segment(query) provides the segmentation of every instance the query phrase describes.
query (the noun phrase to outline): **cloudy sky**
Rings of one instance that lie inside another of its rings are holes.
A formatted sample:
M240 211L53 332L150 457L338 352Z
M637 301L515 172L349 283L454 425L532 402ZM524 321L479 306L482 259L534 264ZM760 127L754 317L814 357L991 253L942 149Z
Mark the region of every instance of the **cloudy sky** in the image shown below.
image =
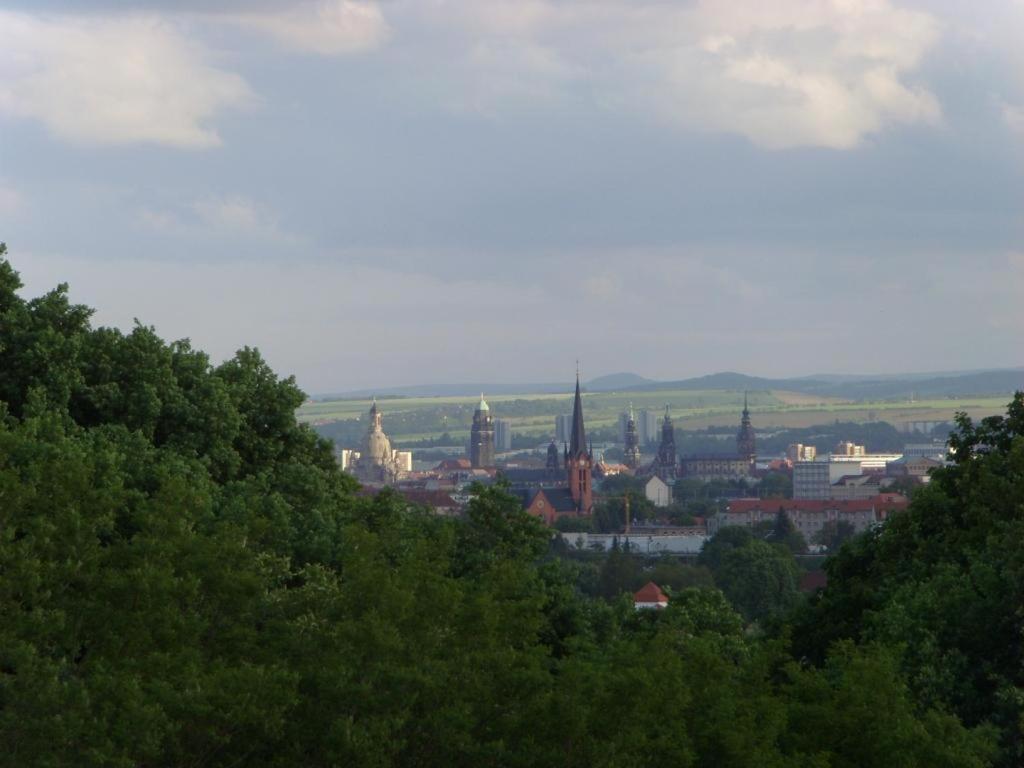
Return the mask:
M579 357L588 376L624 370L665 379L732 369L760 375L938 370L1020 365L1024 311L1024 4L1019 0L182 0L0 0L0 233L32 296L66 280L75 299L97 308L96 322L128 328L136 317L169 338L189 337L219 360L244 344L258 346L280 372L294 373L309 392L466 380L569 380Z

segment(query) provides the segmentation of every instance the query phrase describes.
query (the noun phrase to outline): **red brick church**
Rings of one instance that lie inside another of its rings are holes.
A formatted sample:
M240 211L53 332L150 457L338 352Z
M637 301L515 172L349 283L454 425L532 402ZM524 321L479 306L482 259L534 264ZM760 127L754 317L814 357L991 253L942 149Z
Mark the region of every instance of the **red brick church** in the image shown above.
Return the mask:
M577 373L572 425L569 444L565 446L563 458L568 487L550 488L537 488L521 492L524 507L528 512L542 518L550 526L559 516L590 516L593 511L592 471L594 463L592 449L587 445L583 414L580 381Z

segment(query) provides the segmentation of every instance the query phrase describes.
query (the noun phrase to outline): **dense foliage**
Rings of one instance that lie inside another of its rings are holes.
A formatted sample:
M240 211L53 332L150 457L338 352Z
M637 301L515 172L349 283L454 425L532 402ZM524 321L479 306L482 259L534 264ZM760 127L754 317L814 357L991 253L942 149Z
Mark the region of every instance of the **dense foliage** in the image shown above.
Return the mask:
M969 726L989 722L1000 728L1004 765L1020 765L1024 755L1024 550L1024 394L1017 393L1005 417L990 417L976 424L962 414L950 442L956 461L951 467L934 472L930 483L915 494L911 507L872 535L853 539L828 566L830 585L818 601L799 616L792 633L798 653L819 659L840 639L883 644L898 650L897 658L916 698L927 706L940 706L959 715Z
M1019 529L1001 543L981 533L980 519L1018 518L1022 447L1005 448L994 430L982 435L992 453L1005 452L1006 467L965 464L942 481L917 512L877 539L849 546L833 569L834 585L816 608L824 629L803 629L819 664L793 659L782 640L760 639L717 589L679 586L667 611L638 613L611 589L605 601L581 591L574 562L550 556L549 533L501 489L480 490L464 520L437 519L387 493L365 498L335 466L329 445L294 421L302 396L291 379L279 379L253 349L217 366L184 342L166 343L144 325L127 334L90 326L88 309L69 303L64 286L31 302L20 298L16 272L0 261L0 741L0 764L60 766L490 766L984 766L995 758L990 719L1009 731L1019 662L1019 593L1003 591L1020 570ZM719 554L722 567L746 557L774 575L771 557L790 554L758 540ZM885 589L867 596L861 579L889 557ZM964 525L962 559L950 561L956 524ZM942 496L963 493L963 507ZM924 582L931 593L904 589Z

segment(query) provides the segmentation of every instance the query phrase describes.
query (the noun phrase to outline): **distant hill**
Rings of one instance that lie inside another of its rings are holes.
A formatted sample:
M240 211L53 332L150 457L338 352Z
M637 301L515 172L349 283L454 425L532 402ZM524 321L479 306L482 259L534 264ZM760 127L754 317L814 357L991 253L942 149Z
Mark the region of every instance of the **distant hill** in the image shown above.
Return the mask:
M647 392L665 390L719 390L742 391L783 390L853 400L925 399L971 395L1009 394L1024 387L1024 368L932 374L841 375L823 374L809 377L777 378L756 377L736 372L723 372L677 381L656 381L628 372L604 375L586 382L585 389L592 392L625 391ZM470 383L388 387L313 396L318 400L377 397L382 398L405 397L477 397L482 391L485 395L548 394L568 393L571 389L571 381L550 383Z
M907 374L903 376L825 376L810 378L769 379L732 372L724 372L680 381L648 383L629 388L634 391L681 390L756 390L777 389L854 400L918 399L955 396L1008 394L1024 387L1024 368L957 373L924 377L920 374Z
M624 372L606 375L592 379L585 384L586 389L590 391L612 391L640 387L649 384L657 383L652 380L633 373Z
M628 388L633 391L686 390L755 390L778 389L793 389L789 383L796 380L782 379L771 379L751 376L734 372L722 372L689 379L663 382L652 382ZM823 385L822 381L813 384Z

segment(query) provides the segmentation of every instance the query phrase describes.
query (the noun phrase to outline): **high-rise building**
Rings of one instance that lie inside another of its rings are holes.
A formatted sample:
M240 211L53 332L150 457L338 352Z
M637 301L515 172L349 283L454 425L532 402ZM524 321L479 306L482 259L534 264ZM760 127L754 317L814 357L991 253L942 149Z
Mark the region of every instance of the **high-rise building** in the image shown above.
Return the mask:
M746 459L753 462L756 456L756 439L755 432L752 426L746 392L744 398L744 407L741 417L741 424L737 436L737 454Z
M661 439L656 457L652 467L652 472L666 482L675 479L677 474L677 464L678 458L676 450L674 435L674 426L670 415L668 406L666 406L664 419L662 425Z
M577 513L590 515L593 510L592 487L592 477L593 455L587 444L583 416L579 375L577 372L577 377L572 418L572 425L568 448L566 449L564 458L570 494Z
M504 452L512 450L512 424L511 420L497 418L493 420L494 428L494 438L495 450L498 452Z
M800 443L794 443L787 446L786 456L791 462L812 461L816 459L817 453L817 448L813 445L807 445Z
M659 414L655 411L641 410L638 415L637 424L637 429L641 447L658 443L660 434Z
M481 394L480 401L474 413L471 431L470 452L470 461L473 468L488 468L494 466L494 451L495 453L493 419L488 405Z
M793 498L798 500L803 499L830 499L831 488L830 465L825 461L801 461L793 465Z
M563 414L555 416L555 439L558 444L567 444L571 438L572 426L572 415Z
M632 405L631 403L627 418L626 427L624 437L624 463L632 469L636 469L640 466L641 455L639 437L635 418Z

